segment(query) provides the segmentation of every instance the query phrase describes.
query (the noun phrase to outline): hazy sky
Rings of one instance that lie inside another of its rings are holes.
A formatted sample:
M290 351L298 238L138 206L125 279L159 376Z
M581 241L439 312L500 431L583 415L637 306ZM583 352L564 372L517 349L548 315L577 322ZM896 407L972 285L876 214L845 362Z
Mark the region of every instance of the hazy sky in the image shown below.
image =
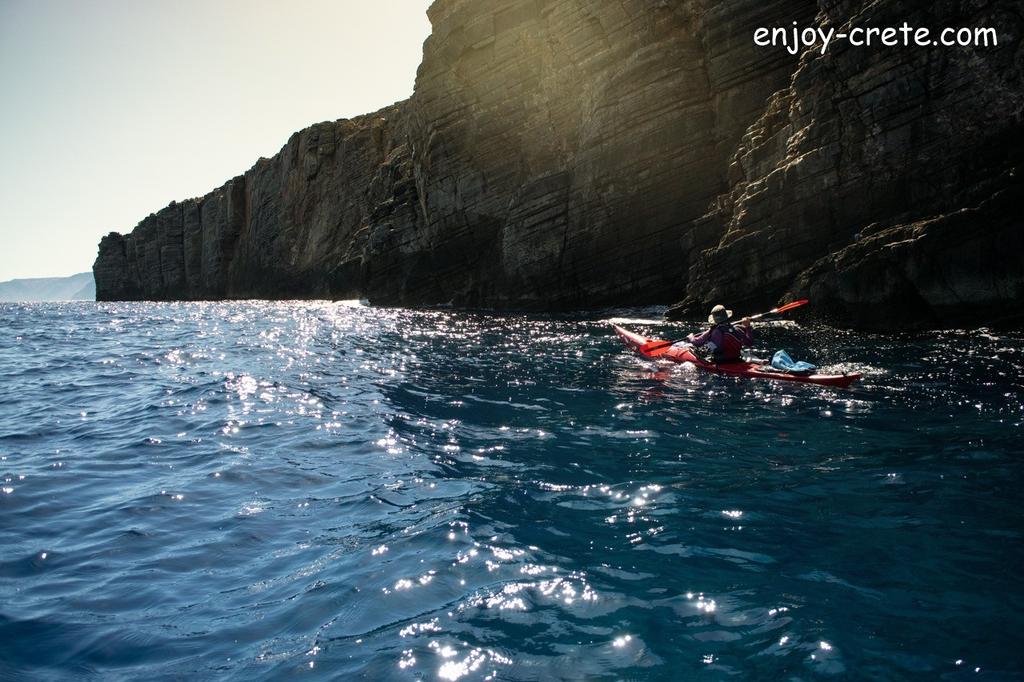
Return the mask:
M128 232L145 216L176 200L202 195L249 168L259 157L275 155L293 132L316 122L367 113L409 96L430 27L425 14L428 0L0 0L0 281L17 277L56 276L90 270L100 237L110 231Z

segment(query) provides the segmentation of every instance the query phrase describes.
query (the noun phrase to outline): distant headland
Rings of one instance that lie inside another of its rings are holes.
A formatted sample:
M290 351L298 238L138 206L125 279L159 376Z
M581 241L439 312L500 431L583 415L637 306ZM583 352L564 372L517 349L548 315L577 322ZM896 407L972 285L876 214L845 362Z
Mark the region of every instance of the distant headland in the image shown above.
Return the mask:
M16 279L0 282L0 302L45 302L83 300L92 300L97 296L92 272L85 272L66 277L28 278Z

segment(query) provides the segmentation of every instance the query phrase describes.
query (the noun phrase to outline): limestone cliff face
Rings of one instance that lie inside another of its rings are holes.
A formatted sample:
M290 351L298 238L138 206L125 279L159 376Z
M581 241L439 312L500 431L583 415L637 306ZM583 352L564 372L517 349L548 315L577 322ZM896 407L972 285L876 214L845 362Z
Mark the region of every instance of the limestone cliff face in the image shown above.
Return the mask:
M388 302L451 301L455 303L535 308L558 308L669 301L684 288L689 252L681 243L689 222L702 215L715 196L726 189L726 162L746 127L757 117L767 96L787 83L796 61L784 52L760 55L749 40L754 28L781 14L809 22L816 8L812 3L732 2L592 2L585 0L490 2L469 0L436 2L429 13L435 30L427 42L410 109L415 113L411 147L423 222L414 238L421 276L397 279L414 285L386 293Z
M689 274L691 295L669 312L674 317L704 309L714 300L728 300L745 310L782 299L809 296L822 316L845 325L882 329L1009 323L1024 321L1024 225L1019 205L1024 190L1021 164L1024 160L1022 14L1006 4L981 1L876 3L822 1L818 22L844 31L853 26L899 26L902 22L929 27L991 26L999 30L999 48L926 48L870 49L838 44L824 55L805 52L788 87L773 95L761 117L748 129L730 162L731 189L706 218L716 225L717 243L697 256Z
M261 298L327 297L354 294L360 291L359 268L349 273L374 214L383 202L381 185L392 200L399 188L385 176L393 159L403 153L395 131L401 128L400 107L391 107L355 120L318 124L293 135L283 149L271 159L260 159L250 170L203 197L173 203L141 221L129 235L109 234L102 241L94 268L98 300Z
M785 0L614 0L437 0L428 13L433 26L411 99L364 117L319 124L293 135L281 152L203 197L171 205L142 221L130 234L105 236L94 268L98 299L365 297L382 304L430 304L555 309L685 300L675 313L691 312L721 298L740 308L770 304L788 294L813 292L841 322L873 326L910 301L924 304L918 324L941 324L948 314L969 320L971 309L1020 313L1021 262L1002 262L997 240L1021 239L1010 205L1020 158L1021 98L1019 42L993 49L856 48L834 45L825 56L754 46L751 34L757 26L867 23L878 25L992 25L1018 36L1021 19L982 2L867 3ZM950 248L949 234L983 219L1002 225L999 234L976 230L974 251ZM880 266L891 276L886 287L865 286ZM920 264L952 254L959 258L951 269Z

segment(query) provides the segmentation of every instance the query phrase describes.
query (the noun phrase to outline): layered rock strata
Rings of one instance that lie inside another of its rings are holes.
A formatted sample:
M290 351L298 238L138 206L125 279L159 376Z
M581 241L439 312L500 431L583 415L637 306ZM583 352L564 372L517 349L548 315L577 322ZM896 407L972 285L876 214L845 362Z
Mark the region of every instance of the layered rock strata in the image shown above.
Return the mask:
M385 110L352 120L323 123L294 135L281 152L204 197L171 205L142 221L130 235L105 237L96 266L99 299L365 296L384 304L446 303L505 307L554 308L671 300L681 290L689 262L679 240L687 223L704 213L709 202L726 189L726 160L768 95L786 84L797 61L783 51L760 54L748 39L755 27L782 15L810 21L814 3L709 3L439 0L428 12L433 26L412 98Z
M1020 235L1010 208L1020 151L1021 105L1019 42L993 49L856 48L835 44L825 55L756 47L751 37L758 26L880 24L995 25L1004 33L1020 27L1021 18L982 2L876 3L740 0L725 1L437 0L428 12L432 25L412 98L367 116L318 124L293 135L281 152L201 198L175 203L144 219L130 234L105 236L94 268L98 299L334 298L364 296L380 304L443 304L549 310L685 300L672 312L686 315L720 299L750 310L789 295L813 293L839 323L878 326L911 302L920 309L915 326L970 320L975 309L1019 315L1021 264L988 258ZM984 220L1003 226L989 233L976 228L974 251L953 248L948 235ZM891 277L887 287L866 285L880 267ZM957 255L950 268L922 263Z
M821 317L846 325L876 330L1024 322L1024 227L1019 206L1024 161L1022 15L1004 4L984 2L892 3L823 2L817 23L848 32L852 26L924 26L932 28L968 26L996 27L1000 41L999 47L867 48L836 43L827 53L805 52L788 86L772 96L761 116L746 132L730 162L731 188L705 217L718 235L716 244L696 257L689 274L690 296L669 311L670 318L697 312L722 299L742 309L756 309L778 300L809 296Z

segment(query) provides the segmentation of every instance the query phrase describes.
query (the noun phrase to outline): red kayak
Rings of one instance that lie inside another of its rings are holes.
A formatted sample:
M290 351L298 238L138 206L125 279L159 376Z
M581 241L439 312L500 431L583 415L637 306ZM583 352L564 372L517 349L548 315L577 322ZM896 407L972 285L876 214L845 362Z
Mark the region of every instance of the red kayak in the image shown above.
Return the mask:
M812 374L807 375L793 374L767 369L771 365L743 361L718 364L706 361L698 357L687 347L665 346L648 351L642 349L645 344L658 343L659 339L648 338L631 332L617 325L613 325L616 332L628 346L641 353L646 358L661 358L681 363L688 362L701 369L719 374L795 382L846 388L861 377L861 373L854 373L838 375Z

